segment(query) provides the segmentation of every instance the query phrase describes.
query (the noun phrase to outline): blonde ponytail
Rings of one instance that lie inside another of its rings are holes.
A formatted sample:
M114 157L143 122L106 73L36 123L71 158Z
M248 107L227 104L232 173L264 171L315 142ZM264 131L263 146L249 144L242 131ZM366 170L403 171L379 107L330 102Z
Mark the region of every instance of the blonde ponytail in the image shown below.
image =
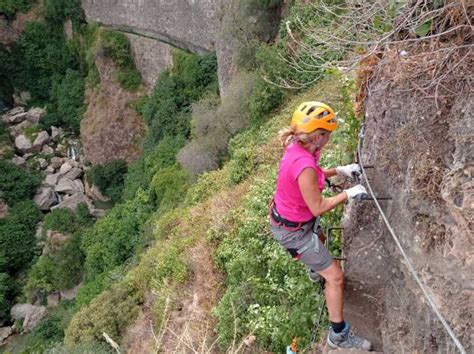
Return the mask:
M296 133L295 128L291 127L287 127L279 131L278 135L283 148L286 148L291 142L295 136Z

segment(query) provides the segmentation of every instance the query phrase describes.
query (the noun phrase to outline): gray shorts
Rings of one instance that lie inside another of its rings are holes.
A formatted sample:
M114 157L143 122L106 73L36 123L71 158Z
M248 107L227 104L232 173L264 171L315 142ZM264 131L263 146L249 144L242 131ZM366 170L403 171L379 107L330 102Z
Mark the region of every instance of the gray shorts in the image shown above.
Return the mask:
M274 239L296 259L304 263L306 267L317 272L327 269L333 263L333 258L322 243L317 235L313 230L313 223L311 222L304 224L299 229L289 229L282 225L275 225L271 220L271 231Z

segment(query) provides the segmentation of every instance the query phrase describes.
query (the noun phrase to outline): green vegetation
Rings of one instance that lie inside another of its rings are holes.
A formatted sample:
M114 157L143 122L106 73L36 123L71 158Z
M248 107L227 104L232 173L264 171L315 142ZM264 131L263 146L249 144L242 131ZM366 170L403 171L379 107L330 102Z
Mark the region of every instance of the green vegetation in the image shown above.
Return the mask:
M100 32L100 46L104 52L104 54L110 56L118 67L117 79L124 88L131 91L138 89L141 84L141 78L140 74L135 67L132 57L131 58L130 44L127 37L123 33L109 30L105 30Z
M30 10L31 7L35 0L0 0L0 13L4 13L8 18L10 18L14 16L16 12L22 12L24 13Z
M177 50L174 55L175 61L172 70L168 70L161 74L153 92L143 110L145 120L149 128L149 132L145 146L149 150L162 139L166 136L183 136L187 138L190 132L190 122L191 116L189 110L191 103L199 99L207 93L217 91L217 62L215 54L211 54L204 56L198 56L185 53Z
M81 5L80 0L45 0L44 5L44 16L46 20L50 23L57 24L62 26L65 19L71 19L76 26L85 22L85 17Z
M173 209L175 207L184 199L189 183L189 178L187 172L178 167L170 166L159 170L155 175L151 183L152 198L154 203L161 212Z
M0 160L0 197L6 200L9 205L12 205L26 199L32 198L40 184L41 181L40 176L32 172L28 172L14 164L8 161Z
M35 235L35 224L41 220L42 214L35 204L30 201L19 201L10 209L8 217L0 219L0 286L3 290L0 299L0 318L5 318L1 316L9 313L9 309L17 292L17 285L14 279L20 272L28 268L37 251Z
M88 171L87 176L92 183L99 188L104 195L110 197L115 202L120 201L124 185L124 177L127 172L127 165L125 161L121 160L114 160L106 164L94 166L93 168Z
M99 341L103 340L102 333L106 333L112 338L116 340L120 337L121 332L137 314L139 309L138 305L142 302L141 296L136 294L131 287L121 283L113 286L110 290L104 292L90 303L90 305L81 310L72 320L66 331L65 344L70 345Z

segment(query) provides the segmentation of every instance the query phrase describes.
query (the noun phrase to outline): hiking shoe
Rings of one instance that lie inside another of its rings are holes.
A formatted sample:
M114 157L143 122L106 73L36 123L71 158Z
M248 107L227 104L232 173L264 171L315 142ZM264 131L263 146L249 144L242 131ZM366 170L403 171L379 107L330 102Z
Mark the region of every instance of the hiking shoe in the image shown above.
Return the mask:
M350 326L347 322L344 330L339 333L335 333L332 328L330 328L327 340L327 344L333 349L342 348L347 349L352 348L370 351L371 349L371 343L365 339L358 336L350 332Z
M319 274L311 269L308 269L308 276L311 281L315 283L317 283L321 281L321 278Z

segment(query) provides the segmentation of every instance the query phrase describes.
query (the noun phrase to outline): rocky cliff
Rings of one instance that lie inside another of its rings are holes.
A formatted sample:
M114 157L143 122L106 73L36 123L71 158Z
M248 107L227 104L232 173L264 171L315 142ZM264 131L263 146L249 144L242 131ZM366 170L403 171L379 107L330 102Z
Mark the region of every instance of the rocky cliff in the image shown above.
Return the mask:
M385 53L383 58L377 68L378 72L369 84L366 101L366 125L362 163L375 166L368 170L368 177L378 196L393 198L382 202L382 207L421 279L425 283L437 306L469 353L473 349L470 337L472 325L473 266L472 221L474 198L472 176L474 172L472 146L474 134L472 98L465 80L470 62L458 62L458 78L441 77L442 87L436 87L436 93L417 89L419 85L431 83L433 71L423 73L420 61L428 63L436 59L431 52L413 48L404 52L405 58L400 59L400 50ZM362 334L371 338L379 349L389 353L422 351L427 353L456 351L456 347L422 294L372 201L356 202L346 214L345 227L345 249L348 259L346 270L348 275L347 294L349 315ZM410 60L416 60L417 66L411 66Z

